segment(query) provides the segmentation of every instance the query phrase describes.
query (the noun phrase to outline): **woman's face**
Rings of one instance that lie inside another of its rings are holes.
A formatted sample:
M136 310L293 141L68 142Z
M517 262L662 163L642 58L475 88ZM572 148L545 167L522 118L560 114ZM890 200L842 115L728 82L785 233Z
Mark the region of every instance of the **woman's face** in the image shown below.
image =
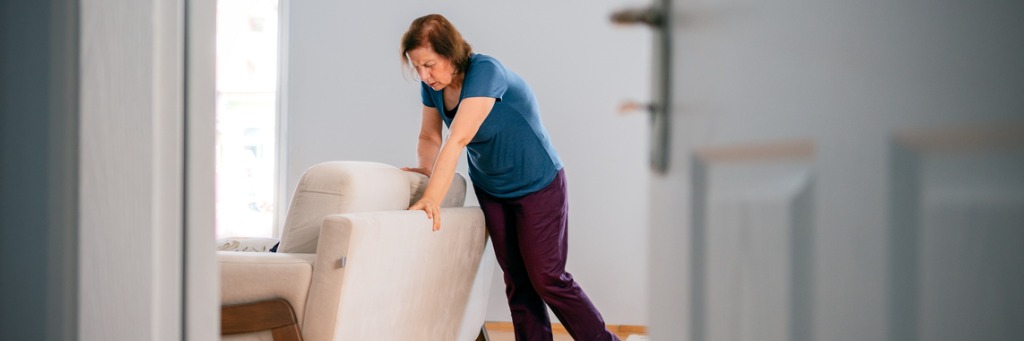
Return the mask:
M450 60L437 54L430 46L422 46L408 51L408 56L421 81L429 86L436 91L440 91L451 84L455 71L454 67Z

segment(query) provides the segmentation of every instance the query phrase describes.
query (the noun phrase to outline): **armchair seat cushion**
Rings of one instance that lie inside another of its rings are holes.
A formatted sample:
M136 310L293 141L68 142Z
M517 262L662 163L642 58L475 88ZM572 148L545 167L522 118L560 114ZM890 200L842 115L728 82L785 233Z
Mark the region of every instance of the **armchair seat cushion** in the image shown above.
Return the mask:
M292 306L300 323L304 320L305 307L312 275L315 254L295 254L219 251L217 255L221 266L221 303L226 305L280 298L287 300Z

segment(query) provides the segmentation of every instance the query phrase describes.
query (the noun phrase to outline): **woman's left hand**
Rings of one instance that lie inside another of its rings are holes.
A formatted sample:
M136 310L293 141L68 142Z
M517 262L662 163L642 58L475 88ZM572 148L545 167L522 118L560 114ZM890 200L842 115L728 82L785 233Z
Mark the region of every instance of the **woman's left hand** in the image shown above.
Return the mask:
M410 210L421 210L425 211L428 219L432 219L433 223L432 230L437 232L440 228L441 220L440 208L436 201L432 200L428 198L422 198L414 204L407 209Z
M419 167L402 167L401 170L406 171L414 172L422 174L428 177L428 179L431 175L429 170L425 168Z

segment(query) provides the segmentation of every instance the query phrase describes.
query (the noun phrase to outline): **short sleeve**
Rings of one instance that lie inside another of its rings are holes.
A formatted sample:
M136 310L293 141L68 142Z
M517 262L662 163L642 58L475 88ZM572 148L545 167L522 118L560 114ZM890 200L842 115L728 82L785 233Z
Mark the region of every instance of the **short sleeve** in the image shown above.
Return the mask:
M431 90L425 83L421 81L420 83L421 87L421 99L424 106L431 107L438 107L434 103L434 101L432 97Z
M508 83L504 68L496 61L492 59L485 59L472 63L466 77L462 91L462 98L479 97L487 97L494 98L500 101L508 87Z

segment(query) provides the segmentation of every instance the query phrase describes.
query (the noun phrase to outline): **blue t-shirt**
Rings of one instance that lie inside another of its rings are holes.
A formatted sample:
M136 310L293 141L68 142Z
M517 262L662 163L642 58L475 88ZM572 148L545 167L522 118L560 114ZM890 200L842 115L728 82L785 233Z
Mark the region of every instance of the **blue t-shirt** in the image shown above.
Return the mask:
M467 154L470 171L469 175L475 186L489 194L501 198L511 198L524 196L544 188L551 182L562 167L562 163L540 119L540 110L533 92L523 79L506 68L494 58L480 54L473 54L463 84L459 100L472 97L488 97L497 99L494 106L467 147ZM442 91L435 91L421 81L421 94L424 105L437 108L444 123L450 127L458 107L451 111L445 112Z

